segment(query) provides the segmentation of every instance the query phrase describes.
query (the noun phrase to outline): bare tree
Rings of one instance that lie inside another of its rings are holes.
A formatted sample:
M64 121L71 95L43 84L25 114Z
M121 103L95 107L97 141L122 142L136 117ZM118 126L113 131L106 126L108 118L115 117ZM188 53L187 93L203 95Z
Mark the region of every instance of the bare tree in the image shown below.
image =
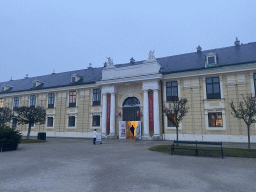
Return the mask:
M247 126L248 136L248 148L250 151L250 126L252 123L256 123L255 114L256 116L256 102L255 100L256 98L254 97L250 94L249 93L246 97L243 95L242 94L243 99L244 100L239 102L237 107L235 107L233 100L230 104L232 110L231 114L235 117L244 121Z
M35 124L45 124L46 114L46 110L42 107L38 106L34 108L27 107L23 106L24 107L19 107L16 109L14 110L18 113L17 120L18 124L27 124L29 125L28 129L27 138L25 139L29 139L31 128L32 125Z
M179 126L189 109L190 108L186 106L187 102L187 99L180 99L177 101L173 101L169 103L168 102L168 106L165 106L163 110L163 111L166 115L169 121L176 127L177 140L178 142L178 128Z
M13 115L12 110L7 107L2 107L4 108L0 108L0 124L1 126L7 122L10 122L12 118Z

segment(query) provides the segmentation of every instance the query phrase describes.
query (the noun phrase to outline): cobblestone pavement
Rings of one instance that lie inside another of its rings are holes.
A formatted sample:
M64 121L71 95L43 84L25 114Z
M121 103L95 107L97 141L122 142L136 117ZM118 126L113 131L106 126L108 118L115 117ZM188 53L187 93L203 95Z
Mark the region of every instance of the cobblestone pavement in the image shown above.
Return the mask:
M256 177L256 159L238 158L225 157L224 159L217 157L201 157L170 155L166 153L153 152L148 150L149 147L162 144L170 144L170 141L145 141L123 140L103 140L103 145L92 145L92 140L86 139L62 138L47 138L47 143L20 144L18 150L0 153L0 192L41 191L47 191L51 192L66 191L135 191L170 191L174 192L193 191L226 191L230 192L247 191L256 191L256 187L255 183ZM224 147L234 146L235 147L241 146L247 148L247 143L243 144L224 143Z

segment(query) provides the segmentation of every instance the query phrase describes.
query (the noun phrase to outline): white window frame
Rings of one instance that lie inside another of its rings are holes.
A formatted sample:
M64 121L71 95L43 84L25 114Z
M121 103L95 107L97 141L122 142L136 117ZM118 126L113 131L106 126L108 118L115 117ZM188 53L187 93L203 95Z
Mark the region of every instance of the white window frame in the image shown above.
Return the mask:
M46 118L46 123L45 128L48 129L54 129L55 117L54 115L47 115ZM53 125L54 126L50 127L47 126L48 122L48 117L53 117Z
M90 129L100 129L102 126L102 113L93 113L91 114L90 115L90 120L91 118L90 123ZM92 126L93 124L93 116L100 116L100 126Z
M36 94L32 94L35 96L35 108L37 105L37 95ZM29 107L31 107L31 96L33 95L29 95Z
M78 90L70 90L66 93L68 94L67 107L68 108L73 108L71 107L69 107L69 103L70 93L71 91L75 91L76 93L76 106L73 107L76 107L78 106Z
M13 97L13 105L12 109L14 109L14 102L15 104L14 100L15 102L14 98L18 98L19 103L18 104L18 108L20 105L20 99L18 95L17 97Z
M67 123L66 128L69 129L76 129L77 123L77 113L70 113L66 116L67 118ZM74 127L70 127L68 126L69 124L69 116L75 116L75 126Z
M206 130L226 130L226 122L225 113L225 109L218 109L214 110L205 110L205 118ZM222 113L222 119L223 127L209 127L208 113L218 113L218 112Z
M214 76L204 76L203 79L203 84L204 96L204 100L220 100L218 99L207 99L206 84L206 78L219 77L219 82L220 86L221 98L219 99L224 99L223 86L223 80L222 75L218 75Z
M47 108L50 109L54 109L55 108L56 98L56 93L55 92L51 92L47 94ZM54 107L52 108L48 108L49 100L49 94L50 94L53 93L54 95Z

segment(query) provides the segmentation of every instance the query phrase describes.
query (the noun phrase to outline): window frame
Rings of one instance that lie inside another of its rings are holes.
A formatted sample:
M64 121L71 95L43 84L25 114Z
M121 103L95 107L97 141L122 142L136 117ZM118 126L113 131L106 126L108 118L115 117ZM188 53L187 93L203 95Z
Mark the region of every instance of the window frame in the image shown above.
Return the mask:
M166 101L178 101L179 97L178 88L178 81L169 81L171 82L166 82ZM175 87L177 89L176 94L177 92L177 96L175 95L174 97L173 95ZM168 95L168 93L171 93L171 95ZM172 85L175 83L176 83L176 85ZM171 91L168 91L169 88Z
M221 93L220 78L218 77L208 77L206 78L205 78L206 94L206 98L209 99L221 99ZM214 85L218 85L218 89L219 91L218 93L214 93L215 91ZM211 85L212 93L207 93L209 92L208 85ZM214 82L214 79L218 79L218 82ZM206 81L211 80L211 82L210 83Z
M101 105L101 89L99 88L97 89L93 89L93 94L92 101L93 99L92 104L94 106Z
M4 98L0 98L0 108L3 108L4 104Z
M75 76L71 76L71 83L75 83L76 81L76 77Z
M222 112L208 112L208 127L211 128L223 128L224 127L223 122L223 117ZM210 115L213 114L214 114L215 118L214 121L215 119L214 125L215 123L214 127L211 123L210 125ZM220 126L215 125L217 124L217 115L220 114L221 116L221 121L222 125Z
M93 115L92 118L92 127L100 127L101 126L100 123L101 120L100 115ZM93 123L96 122L96 124ZM99 118L97 119L94 118Z
M77 95L77 91L69 91L69 107L76 107ZM71 94L74 93L76 94Z
M75 128L76 126L76 116L74 115L69 115L68 118L68 128ZM70 118L74 118L74 122L73 120L74 125L73 127L73 123L71 126L72 121L71 123Z
M19 106L19 97L14 97L13 102L13 109L17 109Z
M53 128L54 126L54 117L52 116L48 116L47 119L47 126L45 127L49 128ZM51 125L53 126L49 126L49 118L52 118L52 124Z
M48 96L48 106L46 107L50 108L54 108L55 102L55 94L53 93L49 93ZM52 97L49 96L53 95L52 96Z
M36 95L30 95L30 106L31 108L35 108L36 106ZM34 102L33 103L33 101L34 101ZM33 104L35 105L32 105Z

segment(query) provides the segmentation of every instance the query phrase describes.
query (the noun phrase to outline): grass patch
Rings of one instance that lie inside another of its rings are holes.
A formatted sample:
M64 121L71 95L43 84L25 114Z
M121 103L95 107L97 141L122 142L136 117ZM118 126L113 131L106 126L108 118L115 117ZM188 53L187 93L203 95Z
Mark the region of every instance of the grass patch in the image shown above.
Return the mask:
M223 151L224 157L233 157L252 158L256 158L256 149L251 149L251 151L247 150L249 149L231 148L223 148ZM149 148L149 150L154 151L160 152L171 153L171 145L160 145L156 146ZM221 157L221 152L219 151L200 151L199 149L198 154L198 156L216 156ZM195 156L195 150L177 149L175 149L175 154L178 155L188 155ZM217 149L220 147L199 147L202 148L208 148L213 149ZM184 146L190 148L195 147L193 146Z
M47 141L35 139L27 139L29 140L25 139L21 139L21 142L19 143L42 143Z

